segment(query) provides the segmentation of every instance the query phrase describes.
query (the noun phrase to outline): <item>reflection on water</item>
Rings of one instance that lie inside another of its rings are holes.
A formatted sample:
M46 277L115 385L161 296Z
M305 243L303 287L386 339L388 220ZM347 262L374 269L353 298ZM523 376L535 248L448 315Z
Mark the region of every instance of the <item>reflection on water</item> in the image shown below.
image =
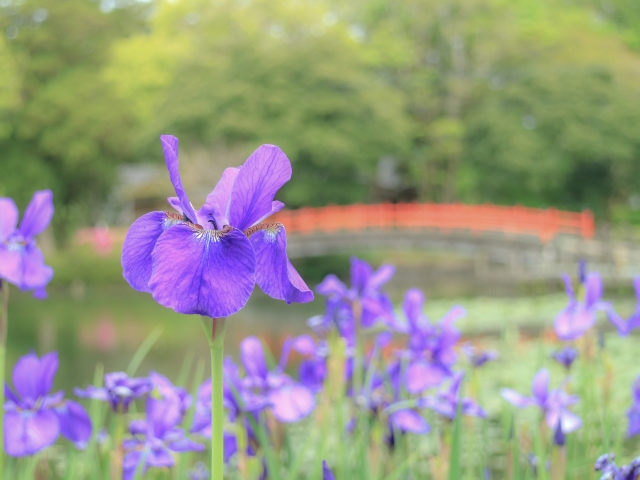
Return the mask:
M84 386L91 382L96 364L101 363L107 372L126 368L136 350L148 335L159 326L163 328L163 333L139 369L138 374L147 374L151 368L176 379L186 357L193 354L195 366L200 362L208 369L209 353L199 317L178 314L155 303L150 295L134 291L126 285L88 286L78 283L66 288L51 289L49 299L42 301L33 300L30 294L12 290L9 308L8 371L18 357L33 349L40 355L53 350L60 352L61 364L55 387L68 390L75 385ZM537 330L551 327L554 317L566 303L566 296L562 293L537 296L500 298L484 297L427 299L426 313L433 320L440 318L455 304L462 304L469 314L457 324L466 335L489 334L496 338L503 329L524 325ZM271 299L256 289L247 306L227 322L226 352L236 357L240 340L250 334L260 336L278 356L279 348L287 336L309 333L305 320L324 311L324 300L319 296L313 303L288 305ZM616 309L625 316L633 310L635 299L630 295L616 300ZM396 305L401 301L402 292L398 291L391 296ZM607 323L603 315L600 326L606 329Z
M200 320L197 316L180 315L155 303L150 295L134 291L127 286L84 287L81 293L76 285L66 289L51 290L46 301L33 300L30 294L12 290L9 307L8 365L12 365L18 357L33 349L39 354L58 349L61 363L56 387L68 389L76 385L89 383L93 377L95 365L102 362L106 371L124 370L138 347L157 326L163 327L163 333L138 371L145 375L151 368L175 378L188 352L194 353L195 365L200 359L208 365L209 351ZM261 337L270 345L279 346L287 335L294 335L306 332L306 319L322 311L323 299L317 299L309 304L287 304L273 300L256 290L245 308L229 319L226 340L226 351L235 356L241 339L251 334Z

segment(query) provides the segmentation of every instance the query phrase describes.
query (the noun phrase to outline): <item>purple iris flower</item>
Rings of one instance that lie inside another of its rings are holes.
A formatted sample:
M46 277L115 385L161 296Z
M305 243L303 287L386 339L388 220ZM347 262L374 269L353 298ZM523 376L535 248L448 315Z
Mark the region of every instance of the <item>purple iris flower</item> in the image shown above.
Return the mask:
M54 208L52 200L53 194L49 189L35 192L18 227L18 210L12 199L7 197L0 197L0 281L4 279L15 285L22 290L34 290L34 296L38 298L46 298L45 287L53 277L53 269L45 264L43 256L35 241L35 237L46 229L53 215Z
M368 328L372 326L380 320L390 324L394 323L393 305L388 296L380 289L393 275L396 268L391 265L383 265L376 271L366 262L355 257L351 257L351 288L349 288L333 274L328 275L316 288L317 292L326 297L329 311L347 306L352 307L355 302L359 300L361 327Z
M123 462L123 480L132 480L135 476L136 470L140 469L142 473L153 467L172 467L175 462L173 454L188 451L204 451L204 446L188 438L178 425L182 420L183 401L178 392L171 392L172 385L163 376L159 381L160 399L153 395L147 396L146 415L146 420L136 420L130 423L129 431L133 438L126 439L123 443L125 454Z
M640 377L638 377L634 383L632 387L632 392L633 398L631 407L627 410L627 416L629 421L627 433L628 437L634 436L640 433Z
M44 355L40 360L33 352L20 358L13 369L13 381L16 394L5 383L5 394L7 401L4 406L5 411L4 425L5 447L7 454L18 457L32 455L53 444L61 434L82 448L90 438L92 431L91 421L87 413L81 405L73 401L65 399L62 391L49 395L58 366L57 352Z
M326 461L323 460L322 467L323 465L323 479L321 480L335 480L335 478L332 472L329 468L326 462Z
M146 394L152 389L153 385L151 380L147 378L129 378L127 374L123 372L112 372L104 375L104 387L95 387L91 385L84 389L76 388L74 391L77 396L84 398L89 398L109 402L114 412L126 413L132 401Z
M309 415L315 407L315 398L313 392L306 386L296 382L283 372L288 354L285 348L280 363L274 371L268 370L261 342L255 337L247 337L241 342L240 349L241 361L245 371L245 376L241 381L243 388L268 400L274 416L278 420L282 422L296 422Z
M551 428L555 429L560 421L560 427L564 433L569 433L578 429L582 424L582 419L568 409L572 405L578 402L578 397L569 395L561 389L549 390L549 372L545 369L541 369L534 377L532 383L532 397L526 397L510 389L503 388L501 391L503 398L518 408L523 408L531 406L537 406L543 411L547 425Z
M499 356L497 352L492 350L479 351L477 348L472 345L467 343L463 347L463 351L465 355L473 366L477 368L481 367L487 362L496 360Z
M475 416L483 418L486 417L486 413L479 405L469 398L462 398L462 394L460 387L464 376L464 372L457 372L452 376L449 386L433 396L429 396L419 399L419 406L432 409L439 414L450 420L454 420L459 410L462 415Z
M424 296L419 289L411 289L406 292L403 307L408 323L396 325L396 330L409 336L409 349L403 353L409 359L406 371L406 387L408 392L414 394L420 393L426 389L440 385L444 380L452 375L452 368L458 359L454 348L460 337L460 332L453 326L456 320L465 315L465 310L458 306L454 307L436 324L432 324L423 312Z
M594 470L602 472L601 480L636 480L640 474L640 456L633 459L629 464L622 467L617 467L615 460L615 455L611 453L600 455L600 457L595 461Z
M178 138L164 134L161 139L169 175L178 197L169 197L169 203L179 213L150 212L137 219L129 230L124 242L122 256L123 276L135 290L151 293L157 302L180 313L205 315L211 317L225 317L237 312L245 305L257 283L264 292L274 298L292 302L310 302L313 298L313 294L287 258L285 229L281 223L262 223L267 217L283 208L284 204L274 200L275 193L291 178L291 164L285 154L275 145L262 145L246 161L242 167L227 169L201 209L194 210L182 185L179 173Z
M633 284L636 297L636 306L634 311L627 320L624 319L611 308L607 310L607 315L609 320L617 329L621 336L627 336L631 331L640 327L640 277L634 277Z
M557 316L554 323L554 327L558 338L565 341L574 340L580 337L596 323L596 312L599 310L609 310L608 304L601 301L603 290L602 280L598 272L592 272L587 274L585 279L581 286L584 290L584 301L578 300L572 286L571 278L566 274L563 275L563 279L569 300L568 304Z
M557 351L552 354L552 358L554 359L565 367L565 369L570 370L571 367L578 355L578 351L572 347L566 347Z
M322 389L327 373L327 367L328 347L325 340L316 341L312 336L304 334L292 340L290 344L290 348L307 357L307 358L300 363L298 373L299 378L301 383L311 389L314 393L318 393Z

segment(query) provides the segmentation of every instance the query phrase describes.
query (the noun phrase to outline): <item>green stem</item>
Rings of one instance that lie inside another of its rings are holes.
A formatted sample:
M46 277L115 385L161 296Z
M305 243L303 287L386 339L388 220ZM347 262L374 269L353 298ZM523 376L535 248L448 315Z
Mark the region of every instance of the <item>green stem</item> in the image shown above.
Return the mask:
M4 394L5 372L6 343L8 324L8 311L9 289L9 283L0 279L0 478L4 478L5 455L4 440L4 405L5 399Z
M209 344L211 356L212 385L211 402L211 480L223 480L224 459L223 438L223 425L224 421L223 398L223 371L224 349L224 341L226 322L226 318L216 318L210 319L202 316L202 322Z

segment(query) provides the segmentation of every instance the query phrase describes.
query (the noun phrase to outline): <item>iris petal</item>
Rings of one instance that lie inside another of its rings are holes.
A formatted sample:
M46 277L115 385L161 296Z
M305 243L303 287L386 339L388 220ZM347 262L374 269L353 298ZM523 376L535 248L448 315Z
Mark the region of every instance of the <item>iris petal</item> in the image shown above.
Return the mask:
M447 372L436 365L430 364L428 362L419 360L412 363L408 366L406 374L406 387L408 392L414 394L419 393L428 388L438 386L447 378Z
M29 204L26 209L19 227L20 233L26 238L30 238L40 233L46 229L52 218L54 209L52 200L53 196L51 190L44 190L35 192Z
M85 410L79 403L72 401L65 401L62 405L54 410L60 422L60 433L80 447L83 447L90 438L92 431L92 426L90 418L88 414Z
M248 158L240 170L233 185L229 206L228 217L230 225L242 230L252 226L272 210L272 203L277 192L291 177L291 163L281 149L273 145L262 145Z
M271 391L268 396L273 405L273 413L276 419L282 422L296 422L310 414L315 406L315 399L313 394L310 389L299 384L287 384L277 389Z
M423 292L418 289L413 288L406 292L403 304L403 309L406 316L413 328L419 329L419 325L418 319L422 316L423 312L424 296Z
M179 169L178 145L179 143L177 137L170 135L161 135L160 138L165 158L165 162L168 170L171 182L180 201L183 211L191 221L195 221L196 216L193 207L190 202L182 184Z
M158 240L152 254L153 264L153 272L148 285L155 300L162 305L183 314L197 314L213 317L226 317L240 310L248 300L255 285L255 256L250 242L241 231L228 227L221 231L201 230L191 225L179 224L165 231Z
M522 408L534 405L535 404L534 400L528 397L524 396L517 392L510 389L504 388L500 391L503 398L518 408Z
M49 446L55 442L59 435L60 429L59 421L55 413L49 410L39 410L37 411L6 412L4 421L5 449L7 454L18 457L22 456L31 455Z
M225 169L220 179L211 193L206 198L205 204L212 205L217 205L221 208L221 212L228 218L229 213L228 211L228 207L232 189L237 176L241 168L234 167L230 167Z
M268 371L263 349L261 342L257 337L251 336L246 338L241 342L240 349L240 353L241 361L246 373L250 377L256 377L266 379Z
M18 220L18 210L13 200L7 197L0 198L0 242L6 240L10 234L14 232L16 228Z
M305 283L288 259L286 253L287 242L285 229L282 224L276 223L272 224L260 224L248 230L246 230L256 255L256 282L265 293L273 298L286 301L288 303L296 302L303 303L313 300L313 293Z
M53 353L43 356L41 361L35 354L31 353L20 358L13 368L13 380L15 388L18 393L24 400L28 399L35 400L45 395L51 387L52 381L58 366L57 354Z
M394 428L407 432L422 434L427 433L430 429L429 425L421 415L412 410L400 410L390 414L390 420Z
M3 277L23 290L28 290L37 289L43 287L50 281L53 276L53 270L44 263L44 258L38 247L34 243L30 242L26 244L11 243L4 245L0 243L0 277Z
M150 289L148 285L152 275L152 252L161 234L168 228L182 222L178 214L169 214L165 212L157 211L148 213L137 219L128 230L123 245L122 256L123 276L132 287L139 291L150 293Z

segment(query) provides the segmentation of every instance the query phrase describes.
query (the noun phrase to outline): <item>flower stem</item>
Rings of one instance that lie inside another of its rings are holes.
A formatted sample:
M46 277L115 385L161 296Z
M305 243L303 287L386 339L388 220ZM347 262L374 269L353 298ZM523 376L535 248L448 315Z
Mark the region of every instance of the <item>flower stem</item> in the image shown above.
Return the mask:
M5 400L4 395L5 371L6 343L8 324L9 283L0 279L0 478L4 478L5 455L4 440L4 404Z
M211 356L212 385L211 402L211 480L223 480L224 460L223 424L224 419L223 398L223 375L224 341L226 322L226 318L216 318L210 319L202 316L202 321L209 344Z

